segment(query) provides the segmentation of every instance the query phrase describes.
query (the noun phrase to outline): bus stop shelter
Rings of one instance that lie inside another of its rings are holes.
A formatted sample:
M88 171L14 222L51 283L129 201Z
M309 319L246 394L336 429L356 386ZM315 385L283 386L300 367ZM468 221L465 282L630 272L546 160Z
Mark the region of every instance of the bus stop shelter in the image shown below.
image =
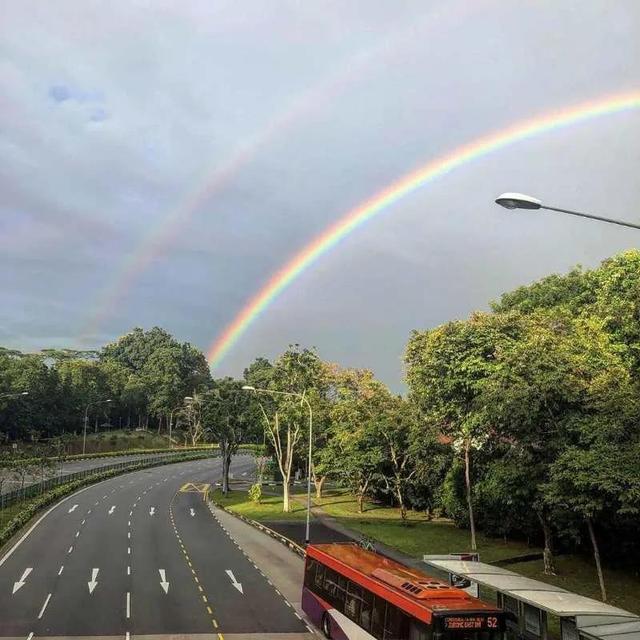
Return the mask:
M462 581L490 589L497 593L497 604L511 614L507 627L508 637L513 640L548 640L547 615L553 615L560 619L561 640L640 640L640 616L602 602L570 592L557 586L528 578L501 567L480 562L425 555L424 562L441 575L445 574L453 585Z

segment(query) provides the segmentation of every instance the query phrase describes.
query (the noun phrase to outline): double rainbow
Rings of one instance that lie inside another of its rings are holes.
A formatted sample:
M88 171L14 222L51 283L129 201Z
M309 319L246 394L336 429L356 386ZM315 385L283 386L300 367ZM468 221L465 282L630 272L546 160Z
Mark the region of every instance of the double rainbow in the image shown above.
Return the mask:
M239 339L256 320L283 291L317 261L351 233L387 208L424 185L467 163L514 144L535 136L599 117L640 108L640 91L610 96L516 123L508 128L481 137L452 151L430 162L396 181L347 213L308 244L274 274L268 281L246 304L232 321L215 340L208 350L207 357L212 367L216 367Z

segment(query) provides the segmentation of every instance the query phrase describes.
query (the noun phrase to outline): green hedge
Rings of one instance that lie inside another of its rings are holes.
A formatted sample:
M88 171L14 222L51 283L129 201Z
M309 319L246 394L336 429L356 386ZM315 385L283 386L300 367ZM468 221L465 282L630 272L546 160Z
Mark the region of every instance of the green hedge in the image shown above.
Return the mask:
M108 457L115 457L144 454L176 453L205 451L218 448L218 444L208 444L191 447L169 448L143 449L134 449L106 452L99 452L88 454L78 454L63 456L60 458L49 458L52 460L72 461L94 459ZM40 458L29 458L24 460L5 463L4 466L9 467L16 466L20 464L34 464L38 462ZM263 445L248 444L244 444L240 446L239 452L254 452Z
M158 466L200 458L198 450L185 453L177 458L173 457L153 463L142 462L123 469L113 469L109 471L97 473L56 487L33 499L22 511L12 518L0 532L0 546L5 544L15 533L32 519L40 510L82 487L90 485L112 477L151 466Z

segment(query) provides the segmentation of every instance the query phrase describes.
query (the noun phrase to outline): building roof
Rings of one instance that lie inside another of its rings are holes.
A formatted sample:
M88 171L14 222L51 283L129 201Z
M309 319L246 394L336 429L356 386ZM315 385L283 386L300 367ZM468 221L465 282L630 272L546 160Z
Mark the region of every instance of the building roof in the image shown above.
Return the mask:
M570 592L557 586L528 578L503 568L484 563L445 559L424 555L424 561L427 565L444 572L454 574L495 590L562 618L575 618L576 625L581 634L595 639L618 640L640 640L640 616L605 603Z

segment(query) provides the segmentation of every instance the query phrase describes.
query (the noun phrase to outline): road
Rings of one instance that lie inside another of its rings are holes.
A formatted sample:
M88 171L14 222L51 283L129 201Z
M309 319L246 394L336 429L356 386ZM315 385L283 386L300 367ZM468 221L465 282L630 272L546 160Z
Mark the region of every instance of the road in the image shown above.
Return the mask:
M122 462L129 462L149 457L150 454L143 453L119 456L109 456L79 460L67 461L47 473L44 479L85 471L92 470ZM0 476L3 480L2 486L0 486L0 493L7 493L21 486L21 481L16 475L15 470L8 468L0 468ZM25 476L25 486L36 483L41 482L43 478L38 474L29 474ZM156 457L161 457L175 455L180 452L161 454L152 454Z
M198 490L200 484L220 481L221 466L218 458L173 464L122 475L84 489L54 506L25 538L0 559L0 639L91 637L96 638L189 638L225 640L295 640L312 637L302 620L215 520ZM231 464L235 476L253 472L253 460L250 456L237 456Z

